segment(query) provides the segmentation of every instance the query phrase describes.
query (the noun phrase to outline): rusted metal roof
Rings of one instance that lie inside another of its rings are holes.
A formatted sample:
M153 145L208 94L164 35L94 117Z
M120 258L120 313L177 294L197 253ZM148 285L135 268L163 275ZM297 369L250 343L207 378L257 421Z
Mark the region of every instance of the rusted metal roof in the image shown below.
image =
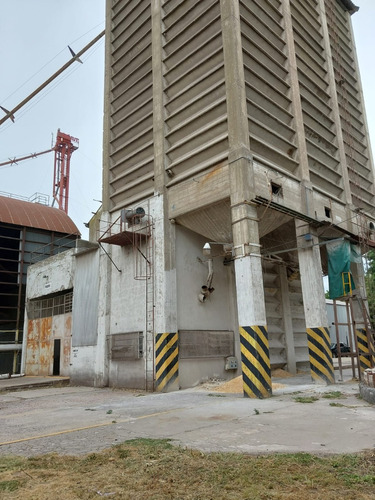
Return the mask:
M71 235L80 235L78 228L66 213L60 209L54 208L40 204L23 201L17 199L0 196L0 222L52 231Z

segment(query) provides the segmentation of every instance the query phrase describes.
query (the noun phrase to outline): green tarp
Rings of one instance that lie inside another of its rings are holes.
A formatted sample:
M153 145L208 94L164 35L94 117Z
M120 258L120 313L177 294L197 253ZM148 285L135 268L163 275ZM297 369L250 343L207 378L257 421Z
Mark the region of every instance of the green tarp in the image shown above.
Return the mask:
M341 241L335 241L326 245L328 257L329 299L336 299L350 293L349 278L350 275L351 287L353 291L355 288L355 284L350 271L350 263L353 262L360 263L361 259L360 246L352 244L348 241L345 240ZM344 275L345 287L344 291L343 277L343 273L350 273Z

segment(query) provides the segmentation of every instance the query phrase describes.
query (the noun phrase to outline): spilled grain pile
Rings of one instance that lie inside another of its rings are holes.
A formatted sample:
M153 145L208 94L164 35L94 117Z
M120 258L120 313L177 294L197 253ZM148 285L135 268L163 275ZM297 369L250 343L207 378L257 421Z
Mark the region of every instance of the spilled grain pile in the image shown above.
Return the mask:
M223 383L216 385L212 390L216 392L227 393L242 393L243 389L242 376L238 376L238 377ZM272 371L272 378L289 378L294 376L290 373L282 369L277 369ZM272 382L272 389L275 390L280 389L286 386L283 384Z

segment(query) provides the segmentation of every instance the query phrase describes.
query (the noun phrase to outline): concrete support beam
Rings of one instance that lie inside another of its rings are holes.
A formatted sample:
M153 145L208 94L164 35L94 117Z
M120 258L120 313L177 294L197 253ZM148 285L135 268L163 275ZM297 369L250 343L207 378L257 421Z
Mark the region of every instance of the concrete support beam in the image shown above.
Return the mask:
M177 313L176 273L175 252L175 236L174 225L169 222L168 213L168 198L166 169L165 138L165 112L163 94L163 44L162 13L161 0L155 0L151 3L152 21L152 49L153 71L153 125L154 147L154 175L155 197L153 201L154 209L154 233L155 251L154 270L155 300L154 318L155 322L154 343L155 371L155 390L166 392L179 389L178 374L178 346Z
M282 312L283 326L285 334L285 339L287 363L287 369L291 374L296 374L297 370L296 365L296 358L294 344L294 338L293 325L290 302L289 295L289 289L286 268L284 265L279 265L280 294L281 293Z
M271 394L270 358L267 332L259 238L257 210L250 202L254 195L254 177L249 137L244 71L242 53L240 17L238 0L221 0L222 29L226 85L229 145L229 171L232 227L234 248L238 317L240 333L244 397L264 398Z
M296 232L303 299L309 352L310 366L312 378L318 383L325 384L329 384L334 383L334 372L330 347L330 341L324 289L322 278L322 271L319 245L318 247L319 240L315 233L315 230L304 221L296 220Z

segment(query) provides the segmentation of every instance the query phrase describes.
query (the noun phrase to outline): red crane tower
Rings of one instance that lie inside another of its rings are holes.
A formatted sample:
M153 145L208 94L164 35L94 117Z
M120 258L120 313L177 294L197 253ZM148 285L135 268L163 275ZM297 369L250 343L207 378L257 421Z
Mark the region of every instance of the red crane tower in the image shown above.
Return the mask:
M70 172L70 159L73 152L79 148L79 139L76 138L62 132L58 128L55 146L48 150L32 154L22 157L10 159L6 162L0 163L0 167L7 165L14 165L21 161L38 157L39 156L53 151L55 152L54 163L53 199L52 207L55 201L58 203L58 207L68 215L69 178Z
M54 164L53 200L52 206L54 205L54 201L58 202L58 207L67 214L68 210L69 183L70 169L70 160L72 153L79 147L79 139L76 138L61 132L59 128L57 132L56 143L53 149L55 150Z

